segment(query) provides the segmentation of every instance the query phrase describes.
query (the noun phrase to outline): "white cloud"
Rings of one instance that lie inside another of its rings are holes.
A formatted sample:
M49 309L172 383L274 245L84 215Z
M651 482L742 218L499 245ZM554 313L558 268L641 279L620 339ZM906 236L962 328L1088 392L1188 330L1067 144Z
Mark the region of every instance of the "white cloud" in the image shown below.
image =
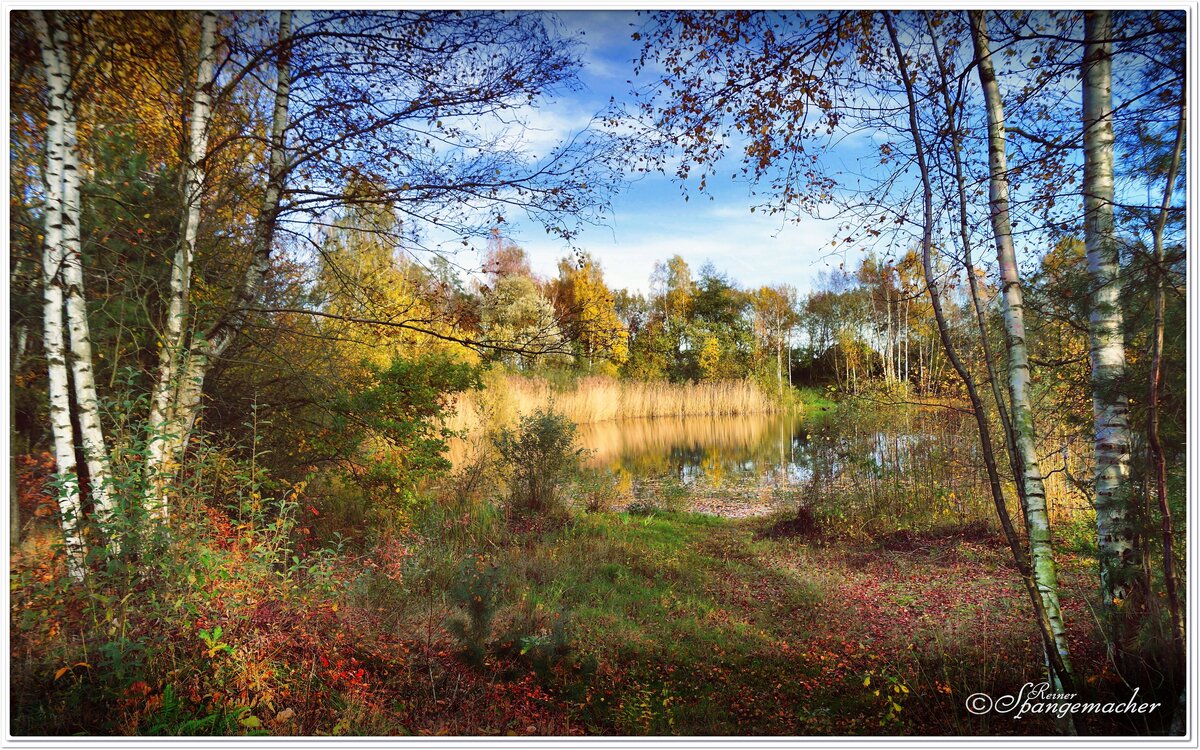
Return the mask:
M589 232L580 244L600 261L610 286L647 291L654 264L679 253L696 272L707 261L745 287L782 283L792 284L802 292L811 289L818 272L838 263L838 258L832 257L835 223L811 219L783 224L779 218L749 213L749 204L722 203L713 207L683 208L681 200L674 211L664 205L654 213L616 210L612 228ZM536 272L553 276L557 261L566 252L560 243L534 236L516 236L515 241L527 250Z

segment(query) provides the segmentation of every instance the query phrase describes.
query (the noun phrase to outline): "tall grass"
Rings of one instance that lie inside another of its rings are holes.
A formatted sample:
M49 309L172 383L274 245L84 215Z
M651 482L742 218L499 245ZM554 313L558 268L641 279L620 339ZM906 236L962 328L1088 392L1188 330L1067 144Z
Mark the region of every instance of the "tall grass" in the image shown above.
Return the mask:
M564 387L558 387L545 378L494 372L485 377L484 392L466 394L460 398L448 426L459 432L474 432L477 428L512 424L519 418L551 407L577 424L584 424L631 418L699 416L728 416L775 412L781 406L751 381L720 381L693 383L626 381L604 376L583 377Z

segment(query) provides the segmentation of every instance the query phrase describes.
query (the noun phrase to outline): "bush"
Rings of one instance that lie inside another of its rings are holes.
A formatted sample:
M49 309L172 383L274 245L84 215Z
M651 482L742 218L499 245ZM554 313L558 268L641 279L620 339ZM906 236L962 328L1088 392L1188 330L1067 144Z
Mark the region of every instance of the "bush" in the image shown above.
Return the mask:
M348 480L359 486L382 522L390 515L407 521L425 498L415 490L422 481L444 474L452 467L445 455L452 432L445 424L458 394L482 387L478 367L455 361L443 354L429 354L415 359L395 358L386 369L373 368L367 382L348 385L324 406L328 427L306 437L300 459L334 460L341 465Z
M538 410L531 415L522 418L515 430L503 430L496 439L496 447L510 471L510 502L513 510L538 513L554 513L562 510L560 495L561 486L577 469L584 450L576 444L576 425L565 417L550 410Z
M613 509L621 495L619 480L613 472L605 470L583 472L577 479L575 486L575 494L576 498L588 512L607 512Z
M558 665L582 666L571 640L572 630L571 612L561 608L545 612L541 612L530 606L526 599L526 605L519 611L508 629L498 640L498 653L502 656L507 656L523 667L530 669L543 681L550 680Z
M634 514L650 514L660 512L679 512L687 508L690 495L690 491L687 486L674 477L666 477L628 505L628 512Z
M450 597L462 611L461 615L449 621L447 628L459 641L468 660L476 666L482 665L491 639L493 622L499 609L502 592L499 569L480 557L466 561L459 571L458 580L450 592Z

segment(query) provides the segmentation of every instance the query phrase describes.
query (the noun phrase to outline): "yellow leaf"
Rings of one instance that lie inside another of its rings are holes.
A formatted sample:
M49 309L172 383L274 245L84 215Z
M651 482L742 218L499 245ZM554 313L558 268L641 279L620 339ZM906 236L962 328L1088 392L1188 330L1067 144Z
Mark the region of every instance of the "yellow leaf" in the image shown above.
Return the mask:
M70 667L65 666L58 669L55 674L54 679L56 681L62 677L66 673L70 671Z

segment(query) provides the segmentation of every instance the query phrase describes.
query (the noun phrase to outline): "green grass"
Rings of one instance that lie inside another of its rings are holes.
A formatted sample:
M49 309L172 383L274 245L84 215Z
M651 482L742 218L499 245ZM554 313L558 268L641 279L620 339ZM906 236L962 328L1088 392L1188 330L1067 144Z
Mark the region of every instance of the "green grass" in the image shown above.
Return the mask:
M572 522L507 538L490 556L505 577L506 602L497 622L518 622L544 642L552 637L545 622L568 622L569 654L555 670L534 666L549 691L586 733L634 735L703 735L892 734L988 730L962 711L961 696L981 690L1006 691L1040 674L1040 663L1030 645L1019 592L1003 568L1006 551L970 541L941 540L919 553L893 552L871 545L847 548L815 546L800 538L758 538L773 519L732 520L685 512L659 512L650 514L596 513L576 516ZM980 627L990 633L986 645L979 638Z
M592 698L582 709L593 729L619 733L695 734L760 732L798 730L802 702L796 678L815 674L803 660L781 655L780 642L797 642L804 637L802 623L809 620L822 598L819 585L767 564L764 542L756 542L746 525L692 513L623 514L588 514L569 528L548 533L535 544L515 547L506 557L512 595L526 607L569 613L574 630L571 639L587 661L608 667L580 690Z
M824 387L809 386L794 388L796 399L804 409L815 411L824 411L831 410L837 407L837 403L831 399L828 391Z

